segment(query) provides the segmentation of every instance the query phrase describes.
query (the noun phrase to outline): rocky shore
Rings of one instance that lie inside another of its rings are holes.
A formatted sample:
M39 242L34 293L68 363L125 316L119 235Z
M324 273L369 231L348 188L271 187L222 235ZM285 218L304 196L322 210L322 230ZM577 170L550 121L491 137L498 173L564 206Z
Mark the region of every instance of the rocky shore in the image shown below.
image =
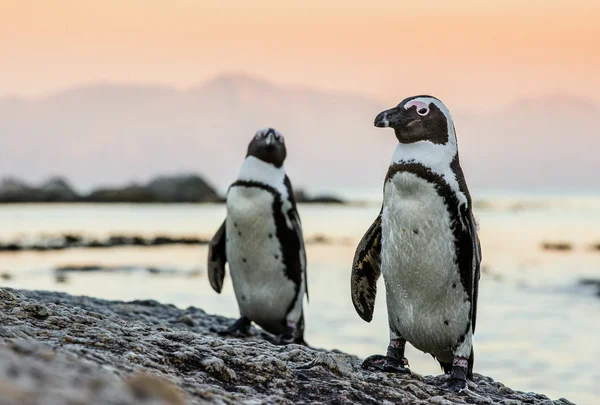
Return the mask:
M0 405L106 404L110 405L147 404L356 404L503 404L508 405L531 404L571 404L565 399L552 401L543 395L515 391L490 378L476 374L468 390L456 395L442 389L444 376L397 375L362 371L359 358L341 352L317 350L295 345L275 346L268 342L270 336L256 329L252 338L223 340L215 332L230 323L230 319L207 314L199 308L191 307L183 310L153 301L116 302L51 292L23 291L0 288Z

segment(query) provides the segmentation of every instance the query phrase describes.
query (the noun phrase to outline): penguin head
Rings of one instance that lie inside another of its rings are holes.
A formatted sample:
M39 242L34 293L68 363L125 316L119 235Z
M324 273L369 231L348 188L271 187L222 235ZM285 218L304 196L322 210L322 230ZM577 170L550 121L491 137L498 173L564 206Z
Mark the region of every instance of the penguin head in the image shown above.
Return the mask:
M448 109L439 99L431 96L415 96L404 99L398 106L382 112L375 118L374 125L377 127L390 127L394 129L396 137L400 143L408 144L420 141L424 141L443 145L455 141L455 136L454 125Z
M248 146L247 156L253 156L267 163L273 164L277 168L281 167L286 157L286 149L283 134L272 128L266 128L264 129L258 130Z

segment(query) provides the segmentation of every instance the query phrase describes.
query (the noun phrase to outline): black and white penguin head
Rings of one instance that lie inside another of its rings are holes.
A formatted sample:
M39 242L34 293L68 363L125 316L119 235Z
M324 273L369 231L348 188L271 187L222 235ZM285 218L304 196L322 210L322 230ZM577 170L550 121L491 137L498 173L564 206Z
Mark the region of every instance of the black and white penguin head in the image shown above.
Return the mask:
M248 148L247 156L252 156L263 161L274 165L275 167L280 168L283 164L286 157L286 149L283 134L272 128L263 128L265 129L258 130L249 145Z
M407 144L423 141L439 145L456 144L454 124L448 109L439 99L431 96L415 96L404 99L398 106L382 112L375 118L374 125L377 127L390 127L394 129L396 137L400 143Z

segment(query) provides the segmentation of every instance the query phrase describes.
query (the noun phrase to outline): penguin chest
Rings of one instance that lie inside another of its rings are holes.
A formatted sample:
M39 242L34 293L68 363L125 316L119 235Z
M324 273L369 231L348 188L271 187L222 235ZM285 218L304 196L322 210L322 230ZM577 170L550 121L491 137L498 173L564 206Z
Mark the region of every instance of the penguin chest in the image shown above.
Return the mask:
M386 297L390 326L416 348L435 355L439 358L447 358L448 351L464 333L468 324L470 304L466 293L462 287L456 256L454 236L452 230L453 222L443 198L438 194L435 185L411 173L398 171L384 186L384 203L382 215L382 272L386 288Z
M285 267L282 256L282 247L277 237L276 221L273 210L275 197L271 192L255 187L232 187L227 196L226 251L234 289L241 313L268 331L274 333L282 333L288 308L295 297L296 289L294 283L285 276Z

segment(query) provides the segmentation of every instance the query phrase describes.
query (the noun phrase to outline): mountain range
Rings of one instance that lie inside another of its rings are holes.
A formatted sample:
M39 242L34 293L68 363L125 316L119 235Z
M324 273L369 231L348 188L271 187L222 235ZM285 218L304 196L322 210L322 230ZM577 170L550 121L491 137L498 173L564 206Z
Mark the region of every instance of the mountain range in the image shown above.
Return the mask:
M396 143L393 131L373 128L373 118L381 111L397 103L408 94L399 94L398 99L385 103L350 93L327 93L312 89L279 86L264 80L240 75L223 75L195 88L179 90L166 87L101 84L73 88L38 99L0 98L0 175L15 175L35 182L56 175L66 175L78 189L119 184L124 181L143 182L160 173L199 172L223 191L235 177L249 141L258 128L269 126L277 128L284 134L288 150L287 170L294 184L308 189L355 188L375 188L380 186ZM600 186L599 129L600 105L565 93L519 99L501 109L476 114L466 106L459 108L449 107L453 114L458 135L461 161L469 184L475 187L500 188L565 187L592 188ZM484 97L473 102L486 103Z

